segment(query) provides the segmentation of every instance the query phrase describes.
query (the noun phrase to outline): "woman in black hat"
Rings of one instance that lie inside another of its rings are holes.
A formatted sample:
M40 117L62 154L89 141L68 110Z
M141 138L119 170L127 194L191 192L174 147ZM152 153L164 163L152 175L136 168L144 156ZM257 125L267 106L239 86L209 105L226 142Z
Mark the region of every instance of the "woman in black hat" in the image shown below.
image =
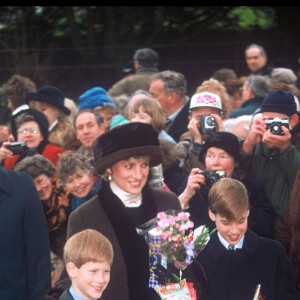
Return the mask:
M49 144L48 137L49 133L48 129L49 125L47 117L41 112L37 110L33 109L26 109L28 110L23 110L21 115L17 117L16 121L17 135L17 140L25 142L26 146L22 148L20 152L16 153L9 149L11 142L4 142L0 150L0 159L3 163L4 168L9 169L13 169L15 164L19 162L27 156L31 156L35 154L41 154L47 158L57 167L60 158L60 154L64 153L66 151L60 147L54 146Z
M30 108L36 109L44 113L48 119L49 123L49 135L48 139L51 145L58 146L66 150L71 150L75 144L75 150L78 144L73 126L68 117L71 112L65 105L65 98L63 92L59 89L53 86L43 86L35 93L30 93L26 94L25 99Z
M266 196L261 182L257 179L249 175L240 165L239 144L239 140L234 134L227 132L216 132L211 134L203 146L199 155L199 161L205 165L205 171L225 171L225 177L237 179L245 184L249 194L250 208L250 214L248 220L248 224L249 228L259 235L272 238L274 233L275 219L275 215L273 206ZM215 228L215 224L210 218L208 212L208 194L213 183L220 179L224 175L216 174L209 174L198 168L193 168L187 180L186 186L183 192L179 197L184 207L190 214L190 219L195 223L195 227L205 224L211 229Z
M162 160L162 151L159 145L158 134L150 124L134 122L115 127L99 137L93 144L93 149L95 160L95 169L98 174L103 174L103 181L97 197L93 198L79 207L71 213L68 225L68 237L86 228L96 229L108 237L112 243L115 255L111 271L111 282L103 294L105 299L139 300L144 299L161 299L153 288L149 288L149 248L144 238L137 234L136 227L156 217L158 212L172 209L181 210L179 199L174 193L158 189L151 188L147 182L150 167L158 165ZM204 276L200 271L201 276L197 278L200 283Z

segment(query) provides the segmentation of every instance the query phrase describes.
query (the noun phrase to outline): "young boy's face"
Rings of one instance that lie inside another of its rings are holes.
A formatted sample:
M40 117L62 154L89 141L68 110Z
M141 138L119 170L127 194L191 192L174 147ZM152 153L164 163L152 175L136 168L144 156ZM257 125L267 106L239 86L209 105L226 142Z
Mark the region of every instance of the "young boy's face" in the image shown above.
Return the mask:
M67 267L68 273L72 281L72 286L75 292L80 296L87 300L97 299L101 297L103 292L107 286L110 280L110 271L111 267L108 263L92 262L87 262L78 268L72 263L67 263L72 265Z
M247 218L249 214L249 210L245 211L245 213L241 214L239 218L236 220L232 221L228 221L226 217L224 217L219 214L216 214L212 213L209 209L209 215L211 219L215 222L217 230L226 241L230 244L234 245L238 244L241 239L245 233L247 229Z

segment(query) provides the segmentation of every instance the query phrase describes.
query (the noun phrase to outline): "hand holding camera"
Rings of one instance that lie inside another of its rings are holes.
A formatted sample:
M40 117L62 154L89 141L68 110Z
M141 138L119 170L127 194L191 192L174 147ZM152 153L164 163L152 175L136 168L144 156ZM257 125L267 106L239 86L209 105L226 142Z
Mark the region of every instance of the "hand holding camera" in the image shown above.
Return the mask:
M210 186L212 186L214 183L222 178L225 178L226 176L226 171L224 170L205 170L198 173L202 175L205 177L205 185Z
M269 129L270 129L271 133L275 135L284 135L284 133L282 130L282 126L284 126L291 131L292 128L288 119L282 119L278 117L276 117L272 119L266 119L265 122L267 131Z
M26 142L22 141L18 142L12 142L8 145L5 147L13 153L13 155L19 155L21 154L29 148L26 146Z

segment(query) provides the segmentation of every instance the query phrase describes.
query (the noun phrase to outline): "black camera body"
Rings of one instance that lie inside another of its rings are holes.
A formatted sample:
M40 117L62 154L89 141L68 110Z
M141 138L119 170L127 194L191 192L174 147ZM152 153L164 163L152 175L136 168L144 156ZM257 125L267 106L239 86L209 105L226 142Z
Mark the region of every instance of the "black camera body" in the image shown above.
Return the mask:
M209 134L215 132L216 130L217 121L216 121L215 117L214 117L210 115L201 115L200 120L200 125L199 129L200 133L205 134Z
M276 117L273 119L269 119L265 120L265 124L267 125L267 130L270 129L271 133L275 135L284 135L283 130L282 132L281 126L285 126L286 128L290 130L292 129L290 124L289 120L278 118L280 117Z
M210 186L214 184L217 181L222 178L225 178L226 176L226 171L224 170L205 170L201 172L198 173L205 177L205 181L206 185Z
M14 155L18 155L21 154L29 148L26 146L26 142L22 141L20 142L11 142L10 145L7 145L6 148L10 150Z

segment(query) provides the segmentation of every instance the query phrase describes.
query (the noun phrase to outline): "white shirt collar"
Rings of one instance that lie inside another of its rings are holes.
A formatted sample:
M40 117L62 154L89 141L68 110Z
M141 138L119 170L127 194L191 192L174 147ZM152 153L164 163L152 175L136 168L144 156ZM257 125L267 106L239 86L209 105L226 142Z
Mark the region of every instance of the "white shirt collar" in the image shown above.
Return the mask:
M50 125L48 130L50 133L52 129L57 125L58 121L57 119L52 123L51 127Z
M227 250L228 249L229 243L223 238L219 232L218 231L218 236L220 241L224 246ZM243 247L244 235L243 236L240 240L238 244L236 245L235 246L236 250L237 248L241 248Z

